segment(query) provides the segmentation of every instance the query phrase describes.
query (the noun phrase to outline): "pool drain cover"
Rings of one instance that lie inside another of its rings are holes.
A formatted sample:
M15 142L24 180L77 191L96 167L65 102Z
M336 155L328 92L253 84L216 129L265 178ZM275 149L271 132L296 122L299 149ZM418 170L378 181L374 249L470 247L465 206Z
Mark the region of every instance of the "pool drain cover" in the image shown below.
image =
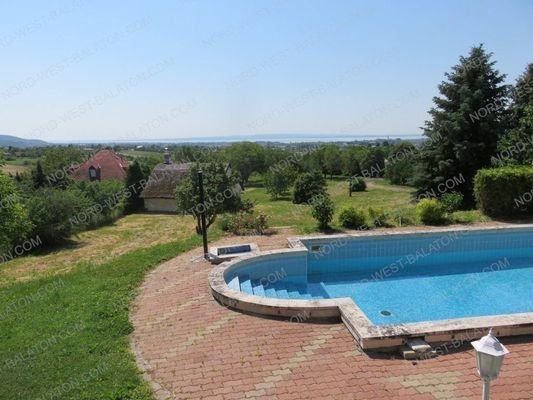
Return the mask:
M387 310L384 310L380 311L380 314L383 316L390 316L393 314L389 311Z

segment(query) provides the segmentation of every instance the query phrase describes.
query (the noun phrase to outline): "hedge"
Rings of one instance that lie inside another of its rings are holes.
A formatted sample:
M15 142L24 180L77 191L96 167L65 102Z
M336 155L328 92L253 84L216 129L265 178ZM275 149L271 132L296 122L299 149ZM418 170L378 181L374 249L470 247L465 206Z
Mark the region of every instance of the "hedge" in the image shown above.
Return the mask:
M486 215L498 217L499 216L522 216L526 214L533 215L533 166L511 166L505 167L479 170L474 179L474 191L479 207Z

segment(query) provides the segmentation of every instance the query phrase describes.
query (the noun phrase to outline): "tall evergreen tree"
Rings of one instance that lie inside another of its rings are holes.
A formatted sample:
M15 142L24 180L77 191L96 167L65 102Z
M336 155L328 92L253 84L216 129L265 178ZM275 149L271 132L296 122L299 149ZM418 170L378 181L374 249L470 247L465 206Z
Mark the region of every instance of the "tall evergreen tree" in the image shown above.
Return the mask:
M514 128L520 125L520 120L528 113L527 109L533 105L533 63L529 63L524 72L517 80L513 90L511 92L511 97L512 101L510 106L511 112L512 127Z
M125 213L131 213L142 210L144 206L143 200L140 195L149 176L149 168L144 168L136 159L129 167L127 171L127 175L125 184L126 188L129 192L129 196L126 198L125 207Z
M466 207L474 205L473 188L473 178L479 169L490 165L491 157L496 153L498 141L503 133L503 122L506 112L508 89L503 83L505 76L495 69L495 61L491 61L492 53L487 53L482 45L472 48L467 57L460 57L460 63L452 67L452 71L444 75L448 78L439 85L440 97L434 97L435 106L429 111L431 120L425 122L424 133L428 140L421 153L418 175L415 181L419 195L430 193L440 196L451 186L464 195ZM456 182L465 181L459 185L446 184L450 182Z
M46 186L46 177L43 171L42 166L40 161L38 160L36 164L36 168L32 172L32 179L34 188L40 188Z
M533 63L530 63L527 67L525 72L519 77L512 92L508 126L509 129L499 142L499 156L493 159L495 165L510 164L533 164Z

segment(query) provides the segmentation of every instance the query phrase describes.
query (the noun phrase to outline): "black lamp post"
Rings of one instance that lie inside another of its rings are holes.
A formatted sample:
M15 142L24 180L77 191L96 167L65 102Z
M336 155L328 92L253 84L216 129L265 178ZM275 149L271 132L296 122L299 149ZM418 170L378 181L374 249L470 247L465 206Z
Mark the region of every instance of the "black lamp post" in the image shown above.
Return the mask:
M201 226L203 241L204 259L208 259L209 257L207 233L206 222L206 214L207 210L205 204L205 198L203 182L203 172L200 168L198 171L199 196L200 197L201 211L200 215L201 219Z

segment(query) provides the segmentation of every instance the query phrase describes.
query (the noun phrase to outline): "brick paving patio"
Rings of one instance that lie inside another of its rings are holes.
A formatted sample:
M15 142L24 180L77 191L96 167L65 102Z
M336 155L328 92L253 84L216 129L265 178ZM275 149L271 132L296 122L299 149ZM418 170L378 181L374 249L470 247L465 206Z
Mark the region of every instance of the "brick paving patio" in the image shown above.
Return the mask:
M131 317L135 329L130 341L138 363L159 399L425 399L480 399L482 386L476 374L473 350L468 343L435 359L411 362L374 353L365 353L359 350L351 335L342 323L299 323L269 319L244 314L228 309L216 302L208 292L207 274L212 266L201 260L201 249L196 249L161 265L147 276L134 306ZM533 337L502 339L511 352L506 358L500 378L492 384L492 399L533 399ZM264 250L286 247L286 238L281 236L251 238ZM220 244L235 243L235 238L222 240Z

